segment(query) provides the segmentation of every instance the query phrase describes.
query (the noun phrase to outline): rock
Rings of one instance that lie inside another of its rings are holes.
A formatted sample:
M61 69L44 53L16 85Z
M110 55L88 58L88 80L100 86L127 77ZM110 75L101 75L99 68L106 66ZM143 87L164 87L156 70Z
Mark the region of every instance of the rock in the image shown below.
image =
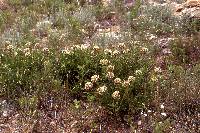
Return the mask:
M135 2L135 0L124 0L125 7L129 8L133 6L134 6Z
M184 4L185 7L200 7L200 0L187 0Z
M8 6L5 0L0 0L0 10L5 10L9 7Z
M178 6L177 7L175 11L175 15L178 16L187 15L191 18L195 18L200 19L200 0L187 0L186 2Z

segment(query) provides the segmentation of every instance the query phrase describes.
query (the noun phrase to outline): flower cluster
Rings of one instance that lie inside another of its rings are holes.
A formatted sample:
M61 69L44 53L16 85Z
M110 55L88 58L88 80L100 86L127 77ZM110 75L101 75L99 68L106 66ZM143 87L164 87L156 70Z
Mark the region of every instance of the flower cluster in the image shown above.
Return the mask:
M160 67L155 67L154 70L154 72L159 73L163 72L162 71Z
M100 62L101 65L108 65L109 61L106 59L101 59Z
M127 87L131 84L130 83L128 80L124 80L124 82L122 84L123 87Z
M120 43L119 42L118 47L122 49L126 48L125 44L124 43Z
M121 83L121 79L119 78L115 78L114 81L115 84L117 85Z
M30 48L25 48L23 51L25 55L25 56L29 56L31 53L30 52Z
M107 54L111 55L112 54L112 50L110 49L105 49L104 52L107 56Z
M142 71L140 70L136 70L135 73L137 75L141 75L142 73Z
M108 65L107 70L109 72L113 72L114 68L114 66L112 65Z
M99 77L99 75L93 75L91 78L91 82L94 83L98 81Z
M42 49L44 53L49 53L49 49L46 47Z
M6 48L8 50L12 50L14 48L13 45L9 44Z
M93 47L94 52L95 51L100 51L100 47L96 45Z
M61 51L63 52L61 53L66 54L71 54L71 51L67 49L65 49Z
M113 99L120 99L120 92L118 91L114 91L112 95Z
M87 82L85 85L84 89L86 90L90 90L93 86L93 83L91 82Z
M112 53L112 55L115 55L113 56L120 54L120 51L116 50L115 49Z
M107 91L107 87L105 85L100 87L97 89L98 94L102 95L104 93Z
M106 77L110 79L113 79L115 77L113 72L107 72L107 73Z
M151 81L155 82L158 81L158 78L154 75L151 76Z
M129 82L131 82L135 80L135 77L133 76L129 76L128 79Z
M135 81L135 77L134 76L130 76L129 75L128 80L124 80L124 82L122 84L123 87L128 87L131 83L131 82Z
M144 47L143 46L140 50L140 52L144 54L148 52L149 51L148 48Z

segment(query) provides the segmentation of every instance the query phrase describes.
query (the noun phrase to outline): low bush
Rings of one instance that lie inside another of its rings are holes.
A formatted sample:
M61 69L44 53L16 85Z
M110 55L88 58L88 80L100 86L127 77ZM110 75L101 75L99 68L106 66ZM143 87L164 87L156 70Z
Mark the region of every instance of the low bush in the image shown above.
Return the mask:
M131 47L129 48L123 44L119 44L117 49L104 49L97 46L88 48L84 45L77 45L67 50L63 50L59 53L48 49L38 50L27 47L23 49L15 48L10 45L6 46L2 51L1 58L1 95L10 99L16 100L21 99L24 97L31 96L39 98L45 93L49 93L65 86L76 98L93 98L93 100L98 101L102 104L107 107L115 113L122 111L133 111L136 109L143 108L146 102L149 102L152 96L154 89L154 81L150 80L152 74L153 61L147 48L138 46Z

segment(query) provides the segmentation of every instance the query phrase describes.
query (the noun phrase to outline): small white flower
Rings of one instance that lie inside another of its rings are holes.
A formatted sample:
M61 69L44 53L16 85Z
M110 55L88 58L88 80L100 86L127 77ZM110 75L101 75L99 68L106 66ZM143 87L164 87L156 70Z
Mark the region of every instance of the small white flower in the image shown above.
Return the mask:
M148 113L151 113L153 111L149 110L148 109Z
M137 75L141 75L142 73L142 71L140 70L136 70L135 73Z
M123 52L124 54L129 52L130 50L131 49L127 49L123 50Z
M48 53L49 51L49 50L46 46L44 49L43 47L43 52Z
M31 42L27 42L25 45L26 47L27 45L27 47L31 45Z
M102 0L102 3L104 7L108 7L111 2L111 0Z
M16 50L14 53L14 56L17 56L18 54L18 52Z
M12 50L14 48L13 45L9 44L7 47L8 50Z
M9 41L5 41L6 44L11 44L11 42Z
M154 72L158 73L162 72L161 68L159 67L155 67L154 70Z
M149 37L149 41L150 40L156 39L156 35L155 37L152 33Z
M130 85L130 81L126 80L122 83L123 88L124 87L128 87Z
M114 93L113 91L112 97L115 99L120 99L120 92L119 91L115 91Z
M108 49L105 49L104 52L106 54L112 54L112 50Z
M110 79L114 78L114 73L112 72L108 72L106 76L107 77Z
M91 82L94 83L98 81L99 77L99 75L93 75L91 78Z
M88 49L89 45L85 44L82 44L80 47L81 50L85 50Z
M77 45L76 46L75 44L74 49L76 49L80 50L81 48L81 46Z
M72 52L69 50L62 50L62 53L65 54L70 54Z
M108 65L109 61L106 59L101 59L100 62L101 65Z
M167 116L167 114L165 113L161 113L162 116Z
M22 51L26 53L28 51L30 51L30 49L28 48L26 48Z
M158 81L158 79L154 74L151 78L152 81L154 82Z
M93 83L91 82L87 82L85 85L84 89L87 90L91 89L93 87Z
M101 96L104 92L108 91L107 90L107 87L105 85L103 86L98 88L97 91Z
M147 53L149 51L148 48L144 47L143 47L139 50L143 53Z
M4 110L2 115L5 117L9 116L8 115L8 111Z
M96 51L99 51L100 49L100 47L96 45L92 48Z
M114 50L112 54L113 55L118 55L120 52L118 50Z
M121 79L119 78L115 78L114 81L115 84L120 84L121 83Z
M128 79L129 82L131 82L135 80L135 77L133 76L129 76Z
M161 109L164 109L164 105L162 103L160 106Z
M134 41L134 44L140 44L140 41Z
M126 47L124 43L119 43L118 46L120 48L125 48Z
M23 51L25 55L25 56L29 56L30 54L30 49L29 48L25 48Z
M112 72L114 70L114 66L112 65L108 65L107 70L108 71Z

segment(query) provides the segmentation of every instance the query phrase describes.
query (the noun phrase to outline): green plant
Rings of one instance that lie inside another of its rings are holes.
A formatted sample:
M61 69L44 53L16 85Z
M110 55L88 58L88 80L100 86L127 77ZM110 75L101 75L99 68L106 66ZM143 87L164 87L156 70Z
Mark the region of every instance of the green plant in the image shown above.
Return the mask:
M171 9L169 5L165 6L159 5L152 5L148 4L144 6L143 5L140 9L139 7L140 16L136 17L132 23L132 28L133 28L139 31L139 32L143 31L147 31L154 34L161 35L171 33L173 33L174 28L176 20L176 19L173 15Z
M164 122L160 121L162 122L157 122L156 124L153 132L156 133L163 133L169 130L168 128L171 126L170 119L165 119L167 120L162 121Z
M139 13L139 11L141 4L141 0L136 0L135 3L130 12L131 12L130 15L130 20L131 20L137 17Z
M190 37L187 37L189 38L185 39L182 37L180 37L171 42L170 46L173 54L173 58L174 62L185 66L186 65L190 64L194 64L199 63L200 59L199 61L199 55L200 49L198 45L200 41L198 37L194 36Z
M7 25L11 23L12 23L12 22L14 18L14 16L11 11L7 10L3 11L0 11L0 28L1 28L0 32L3 32Z
M1 91L1 95L9 98L13 100L16 100L21 97L28 96L31 94L36 95L36 96L46 90L51 89L53 83L54 77L53 73L48 70L52 68L47 68L44 64L45 60L49 57L44 58L44 54L41 52L33 51L35 50L29 48L21 49L20 48L16 49L10 48L12 49L5 49L5 52L2 53L1 58L1 83L3 87ZM9 44L9 46L7 48L11 46Z
M60 74L62 79L70 83L71 87L71 91L77 95L84 97L90 97L93 95L96 101L98 101L103 105L107 107L114 113L133 111L139 108L143 108L143 104L150 101L153 90L153 85L150 79L151 67L152 62L151 58L144 58L148 55L140 53L140 47L134 47L130 52L122 54L123 50L116 50L110 53L111 54L115 53L120 55L109 55L109 53L102 53L103 51L97 53L91 54L96 51L81 50L75 51L71 54L65 55L61 59L62 64L60 65L62 69ZM120 83L115 83L118 79ZM97 81L92 81L96 78ZM72 58L73 61L69 62ZM131 80L135 80L132 83ZM105 51L110 51L105 49Z

